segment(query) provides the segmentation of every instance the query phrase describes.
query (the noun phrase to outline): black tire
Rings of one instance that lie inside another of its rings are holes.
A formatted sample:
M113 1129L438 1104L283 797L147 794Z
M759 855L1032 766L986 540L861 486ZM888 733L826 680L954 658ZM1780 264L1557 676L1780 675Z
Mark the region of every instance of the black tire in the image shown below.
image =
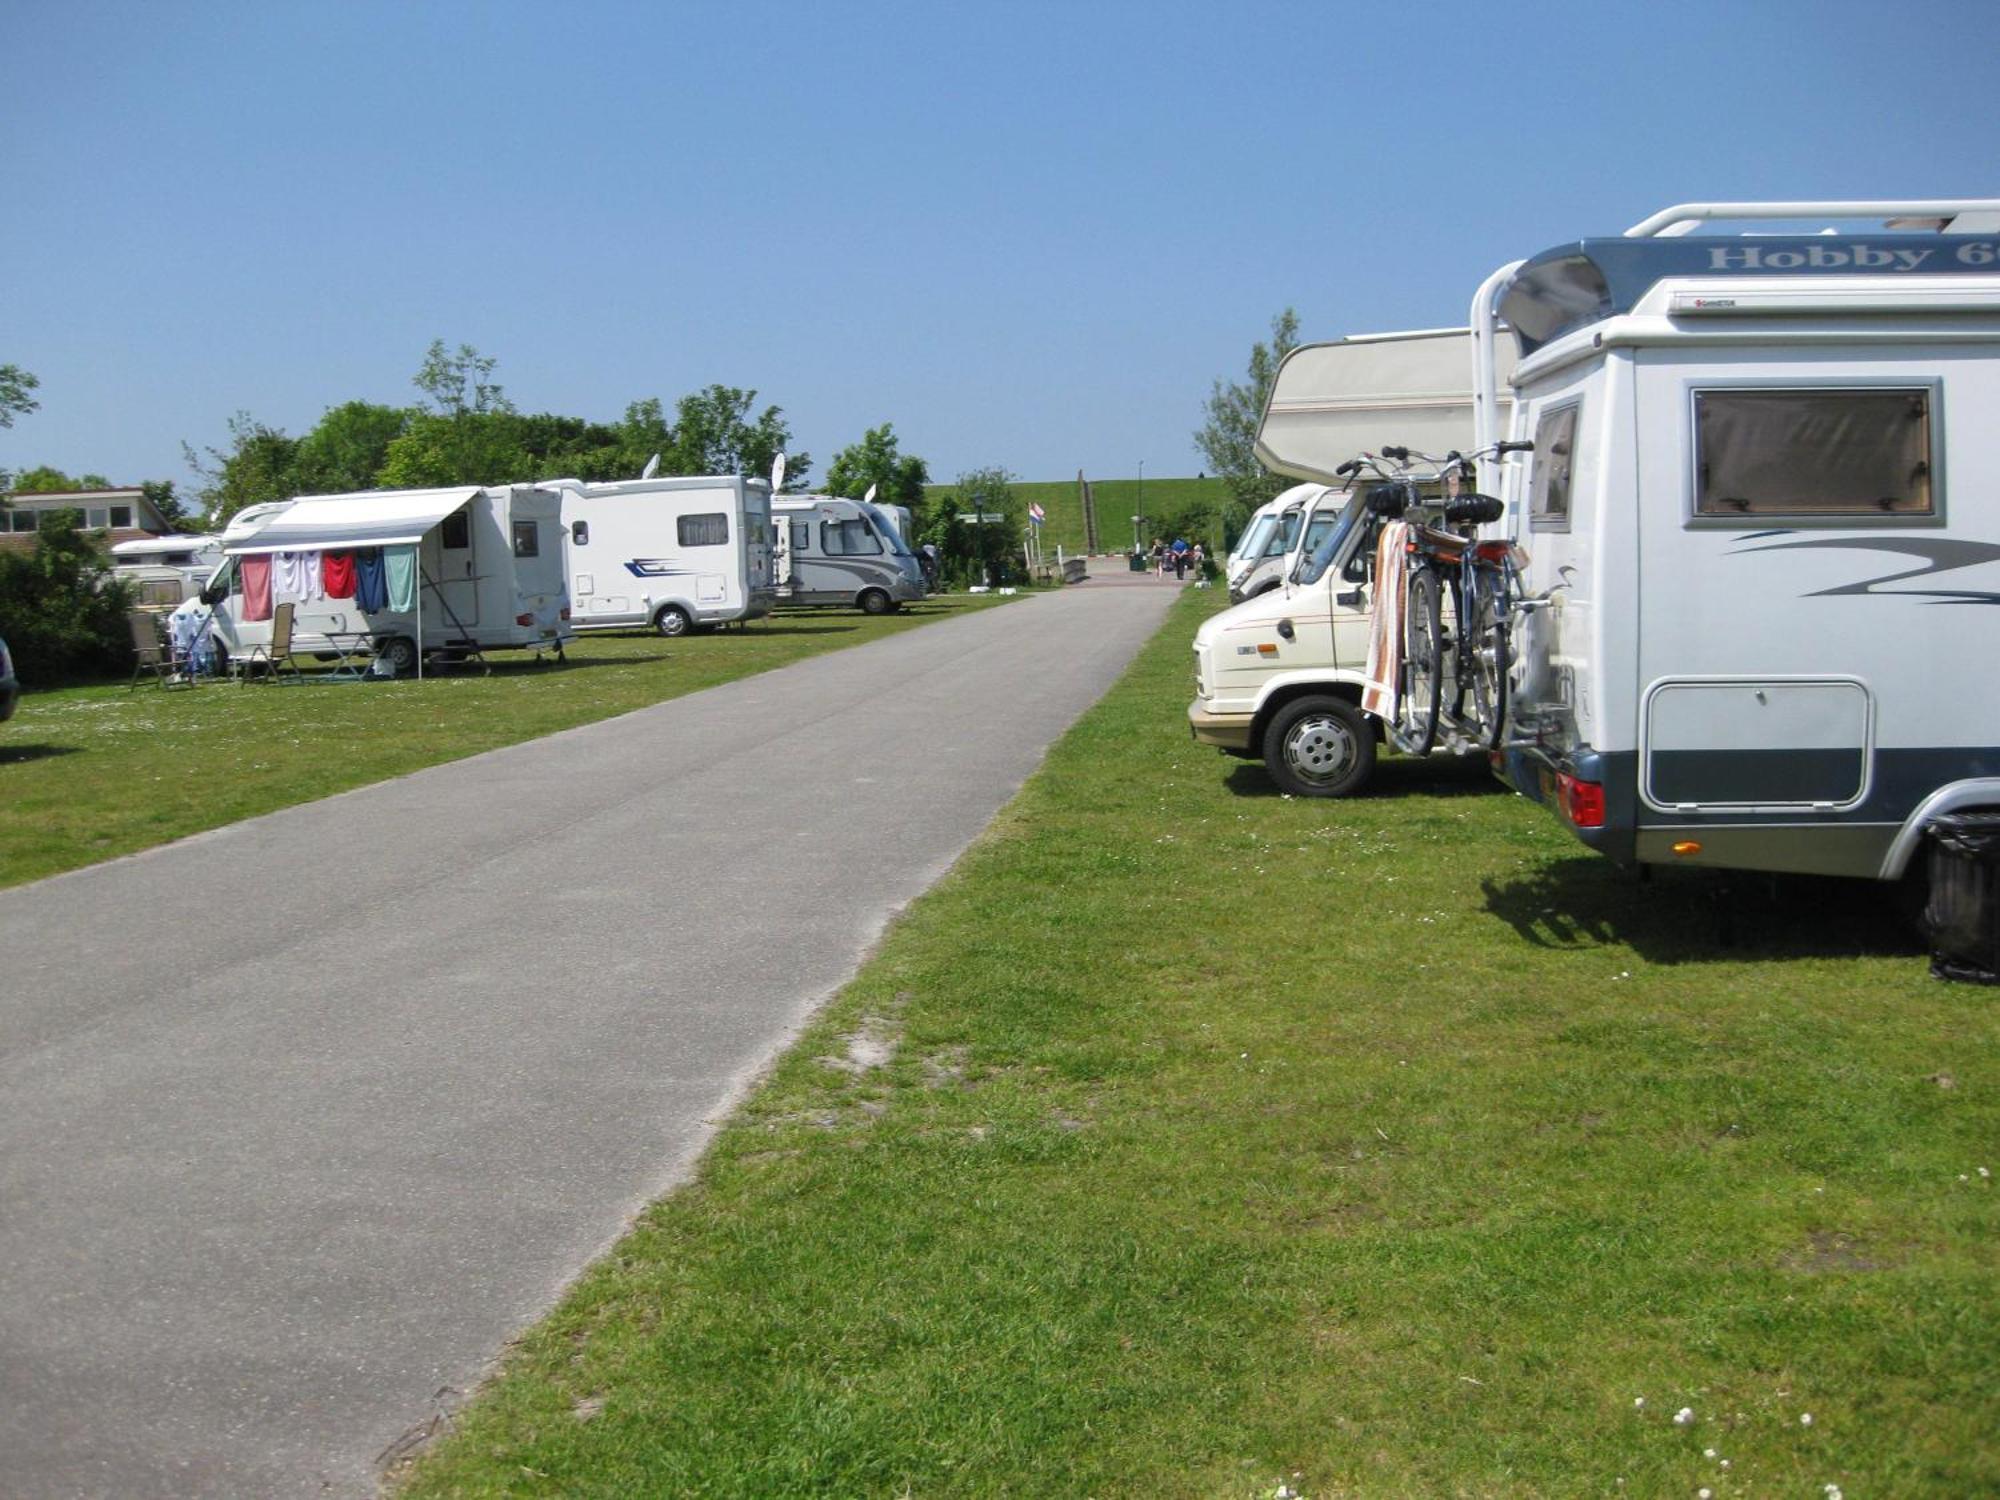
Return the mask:
M1403 683L1396 717L1401 747L1414 754L1427 754L1435 744L1442 698L1444 672L1440 575L1427 565L1413 569L1407 582L1404 633Z
M1287 702L1270 720L1263 737L1263 759L1268 772L1281 790L1296 796L1335 797L1351 795L1365 785L1372 774L1376 755L1374 730L1365 716L1350 701L1330 696L1307 696Z
M891 614L896 608L896 603L887 592L878 588L872 588L862 591L857 600L858 606L864 613L877 616Z
M654 630L662 637L675 638L688 634L691 630L693 622L687 611L676 605L669 604L662 607L656 614L653 621Z
M1498 579L1486 578L1476 586L1461 640L1461 677L1468 679L1474 712L1486 749L1496 748L1504 735L1509 669L1507 627L1499 612Z
M210 675L219 678L225 678L230 675L230 656L228 648L222 637L218 635L211 638L211 654Z
M377 655L389 664L397 677L416 674L419 663L419 654L415 643L411 638L398 636L384 641L377 651Z

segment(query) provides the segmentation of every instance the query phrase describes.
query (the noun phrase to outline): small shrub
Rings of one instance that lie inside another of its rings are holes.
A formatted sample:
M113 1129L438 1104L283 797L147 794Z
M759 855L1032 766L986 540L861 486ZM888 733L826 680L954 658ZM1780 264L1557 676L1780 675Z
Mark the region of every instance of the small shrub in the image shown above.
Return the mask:
M8 642L18 674L25 684L43 686L80 679L115 675L130 668L130 651L124 613L132 605L129 587L112 577L107 563L75 511L59 510L44 515L33 550L0 552L0 637Z

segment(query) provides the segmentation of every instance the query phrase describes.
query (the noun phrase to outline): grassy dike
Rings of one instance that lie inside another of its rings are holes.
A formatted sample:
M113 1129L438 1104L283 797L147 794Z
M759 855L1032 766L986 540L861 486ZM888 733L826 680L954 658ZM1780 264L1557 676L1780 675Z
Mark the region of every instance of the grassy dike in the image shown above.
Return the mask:
M19 884L331 794L627 712L816 655L1005 601L996 596L951 595L875 618L854 611L802 610L735 630L669 640L642 634L589 634L570 645L567 665L539 663L525 653L492 653L493 672L434 673L422 681L240 685L225 682L169 692L149 683L131 691L125 683L29 693L0 733L0 887Z
M723 1129L690 1185L662 1202L510 1354L500 1375L406 1480L403 1496L1087 1496L1606 1495L1957 1495L2000 1492L1999 1230L2000 1016L1988 991L1937 983L1871 888L1674 875L1643 883L1583 853L1540 811L1495 790L1479 768L1390 761L1370 797L1334 804L1279 798L1258 771L1192 747L1182 725L1189 633L1213 599L1190 594L1121 684L1075 728L959 867L897 922L876 956Z

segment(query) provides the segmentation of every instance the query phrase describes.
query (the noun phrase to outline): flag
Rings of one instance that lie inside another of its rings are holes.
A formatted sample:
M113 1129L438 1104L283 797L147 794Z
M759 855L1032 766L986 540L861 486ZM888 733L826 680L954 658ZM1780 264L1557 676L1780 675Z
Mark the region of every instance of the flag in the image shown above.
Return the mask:
M1029 509L1029 517L1032 523L1039 526L1045 522L1045 510L1038 502L1031 502Z

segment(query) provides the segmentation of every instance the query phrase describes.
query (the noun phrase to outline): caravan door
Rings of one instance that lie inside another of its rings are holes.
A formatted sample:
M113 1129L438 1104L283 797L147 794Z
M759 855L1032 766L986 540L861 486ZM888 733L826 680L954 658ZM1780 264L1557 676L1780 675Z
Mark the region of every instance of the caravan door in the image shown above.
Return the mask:
M437 627L450 632L460 625L469 629L479 623L479 612L474 529L469 505L449 514L424 537L420 553L425 570L436 583L444 608Z

